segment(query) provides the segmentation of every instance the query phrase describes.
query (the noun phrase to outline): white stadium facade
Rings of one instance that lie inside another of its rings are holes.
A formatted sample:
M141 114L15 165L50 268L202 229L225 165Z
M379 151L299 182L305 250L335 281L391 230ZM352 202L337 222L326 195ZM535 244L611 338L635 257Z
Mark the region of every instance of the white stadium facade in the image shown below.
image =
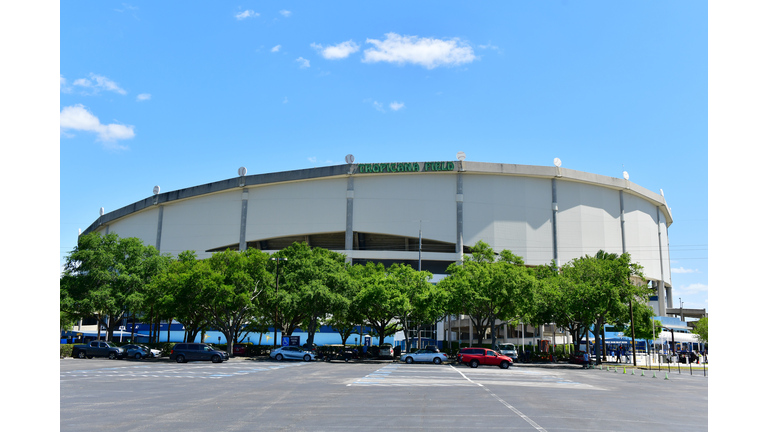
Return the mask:
M482 240L498 252L505 248L523 257L527 265L549 264L553 259L561 265L573 259L602 250L612 253L630 252L658 293L652 304L658 316L665 316L672 303L668 230L673 218L663 196L630 182L627 175L621 179L552 166L539 166L461 161L391 163L355 163L291 171L250 175L241 167L238 177L155 195L102 215L83 232L115 233L122 237L137 237L162 252L174 255L192 249L202 259L219 250L257 248L270 253L299 241L345 254L350 262L410 263L441 277L450 263L461 261L469 247ZM463 334L460 320L449 327L460 332L446 336L452 341ZM445 325L440 325L435 337L445 341ZM504 339L513 333L504 328ZM419 253L420 228L423 242Z

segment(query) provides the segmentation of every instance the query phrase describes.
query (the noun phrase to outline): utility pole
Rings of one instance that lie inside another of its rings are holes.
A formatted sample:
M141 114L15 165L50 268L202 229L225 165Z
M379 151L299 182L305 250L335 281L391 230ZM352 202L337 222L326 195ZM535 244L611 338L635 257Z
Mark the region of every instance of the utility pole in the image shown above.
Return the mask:
M636 358L636 356L635 335L634 326L633 305L631 295L630 298L630 308L631 328L632 340L633 360L633 364L636 368L637 365Z

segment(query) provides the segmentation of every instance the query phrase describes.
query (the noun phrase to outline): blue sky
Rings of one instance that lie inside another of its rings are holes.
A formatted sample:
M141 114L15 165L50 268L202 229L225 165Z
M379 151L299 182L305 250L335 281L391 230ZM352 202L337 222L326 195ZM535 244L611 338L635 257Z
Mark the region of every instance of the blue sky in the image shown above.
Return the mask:
M563 1L544 2L498 2L480 6L471 2L239 2L62 2L60 6L60 261L76 244L78 228L85 229L97 218L100 206L109 212L151 195L154 184L167 191L234 177L242 165L252 174L343 163L345 154L354 153L357 162L452 160L461 149L471 161L548 165L558 156L565 167L619 178L626 169L632 181L652 191L663 189L675 220L669 230L675 305L708 309L708 3L696 1L657 2Z

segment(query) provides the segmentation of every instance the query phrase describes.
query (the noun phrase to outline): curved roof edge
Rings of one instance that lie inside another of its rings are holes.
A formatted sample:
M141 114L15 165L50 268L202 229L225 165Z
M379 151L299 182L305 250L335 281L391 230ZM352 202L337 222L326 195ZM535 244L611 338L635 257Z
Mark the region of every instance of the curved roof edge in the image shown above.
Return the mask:
M302 181L330 177L346 176L359 174L357 163L261 174L257 174L245 176L245 184L241 185L241 178L237 177L159 194L144 199L105 214L96 219L82 234L87 234L110 222L151 207L162 204L208 194L245 187L287 182ZM459 172L470 173L495 174L561 179L603 186L632 193L653 202L663 210L668 226L672 224L672 217L664 197L627 180L563 168L542 166L463 161L465 162L454 162L457 170L445 172L442 174ZM370 177L378 174L361 174Z

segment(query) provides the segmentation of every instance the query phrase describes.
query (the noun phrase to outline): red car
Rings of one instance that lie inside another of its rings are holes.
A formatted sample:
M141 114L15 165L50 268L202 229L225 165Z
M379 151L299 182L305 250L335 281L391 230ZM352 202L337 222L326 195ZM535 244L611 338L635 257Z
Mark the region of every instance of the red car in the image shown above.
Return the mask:
M512 359L509 357L498 353L493 350L485 348L462 348L457 357L458 362L469 366L475 368L481 365L488 365L497 366L503 369L507 369L512 363Z
M246 352L246 345L244 344L235 344L234 343L233 348L232 356L245 356Z

